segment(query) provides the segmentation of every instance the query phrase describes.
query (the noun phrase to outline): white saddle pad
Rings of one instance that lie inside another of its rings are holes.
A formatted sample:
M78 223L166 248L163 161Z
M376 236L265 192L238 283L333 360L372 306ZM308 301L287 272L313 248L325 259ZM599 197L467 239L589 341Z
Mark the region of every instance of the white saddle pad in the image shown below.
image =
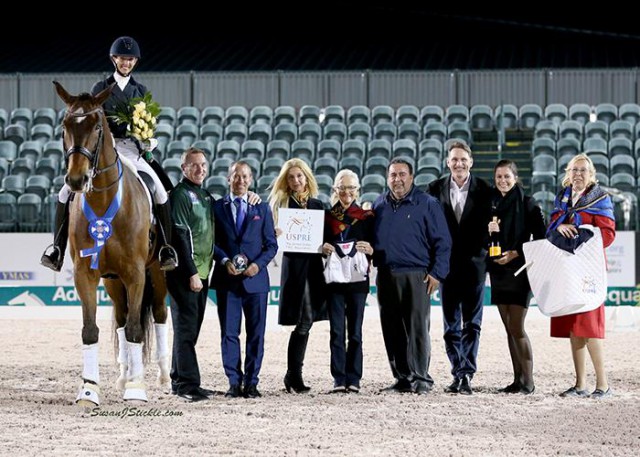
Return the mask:
M574 255L558 248L546 239L529 242L522 244L527 266L527 273L533 294L542 313L548 316L559 316L590 311L600 306L605 300L607 292L607 282L606 265L600 228L589 225L580 226L593 231L594 236L576 249Z

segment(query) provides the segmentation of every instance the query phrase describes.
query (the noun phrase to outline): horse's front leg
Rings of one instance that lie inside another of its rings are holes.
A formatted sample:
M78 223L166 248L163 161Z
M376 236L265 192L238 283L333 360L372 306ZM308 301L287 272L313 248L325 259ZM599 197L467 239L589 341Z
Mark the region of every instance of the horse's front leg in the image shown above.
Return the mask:
M96 323L97 299L96 294L99 278L97 273L88 271L88 269L76 268L74 273L76 289L82 303L83 325L82 332L83 350L83 374L82 372L83 383L80 388L76 401L80 405L84 407L90 407L99 406L100 401L99 398L100 393L99 382L99 329Z
M128 362L127 381L125 385L124 400L133 400L148 401L144 379L143 349L143 345L145 334L141 320L141 306L144 289L144 271L141 271L139 275L135 275L135 279L127 285L128 311L125 332L127 342L128 356Z

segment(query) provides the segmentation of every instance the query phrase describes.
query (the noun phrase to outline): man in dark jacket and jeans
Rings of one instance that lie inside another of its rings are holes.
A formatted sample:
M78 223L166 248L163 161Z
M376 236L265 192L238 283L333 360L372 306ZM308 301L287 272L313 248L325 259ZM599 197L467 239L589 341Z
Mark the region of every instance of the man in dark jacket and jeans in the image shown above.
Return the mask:
M388 190L377 199L373 207L375 215L374 253L373 260L378 269L377 278L377 291L383 337L392 372L397 382L387 390L425 394L431 390L434 381L428 373L431 351L429 330L430 324L430 296L448 273L451 241L442 207L439 201L413 186L413 167L405 158L397 157L390 162L387 172Z

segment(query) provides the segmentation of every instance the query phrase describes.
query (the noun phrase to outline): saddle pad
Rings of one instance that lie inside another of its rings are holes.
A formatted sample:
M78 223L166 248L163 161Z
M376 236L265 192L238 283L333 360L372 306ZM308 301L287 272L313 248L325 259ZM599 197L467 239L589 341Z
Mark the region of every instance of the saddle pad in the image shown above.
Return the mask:
M577 248L574 254L564 251L545 239L528 242L523 244L523 250L527 265L527 273L533 294L542 313L547 316L559 316L590 311L600 306L605 300L607 292L607 281L606 264L601 234L599 228L588 225L579 226L594 231L594 236Z
M364 253L356 251L355 241L339 243L335 243L336 252L332 253L327 259L324 271L325 281L328 283L350 283L363 281L367 279L368 265L368 261Z

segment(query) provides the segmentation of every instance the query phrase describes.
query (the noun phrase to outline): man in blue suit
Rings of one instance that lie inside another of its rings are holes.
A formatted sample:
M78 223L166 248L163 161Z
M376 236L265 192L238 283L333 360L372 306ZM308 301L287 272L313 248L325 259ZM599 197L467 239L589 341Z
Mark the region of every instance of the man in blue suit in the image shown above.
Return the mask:
M491 215L491 187L488 182L470 173L473 163L472 152L467 143L457 139L451 139L445 145L447 152L447 164L451 173L429 184L427 192L439 200L443 207L452 242L449 275L440 285L440 289L444 326L444 339L447 354L451 364L452 383L444 390L449 393L472 394L471 380L477 370L477 357L480 339L486 272L486 260L488 237L487 225Z
M263 202L256 205L248 204L247 193L253 181L251 167L245 162L239 161L230 166L228 180L230 187L230 194L214 203L215 237L214 268L211 285L216 290L218 315L221 329L221 351L224 369L231 385L224 396L234 398L243 395L248 398L256 398L262 396L257 388L264 349L267 303L270 285L267 267L276 254L277 248L273 216L267 203ZM244 375L242 369L240 343L239 337L243 312L246 320L246 339Z

